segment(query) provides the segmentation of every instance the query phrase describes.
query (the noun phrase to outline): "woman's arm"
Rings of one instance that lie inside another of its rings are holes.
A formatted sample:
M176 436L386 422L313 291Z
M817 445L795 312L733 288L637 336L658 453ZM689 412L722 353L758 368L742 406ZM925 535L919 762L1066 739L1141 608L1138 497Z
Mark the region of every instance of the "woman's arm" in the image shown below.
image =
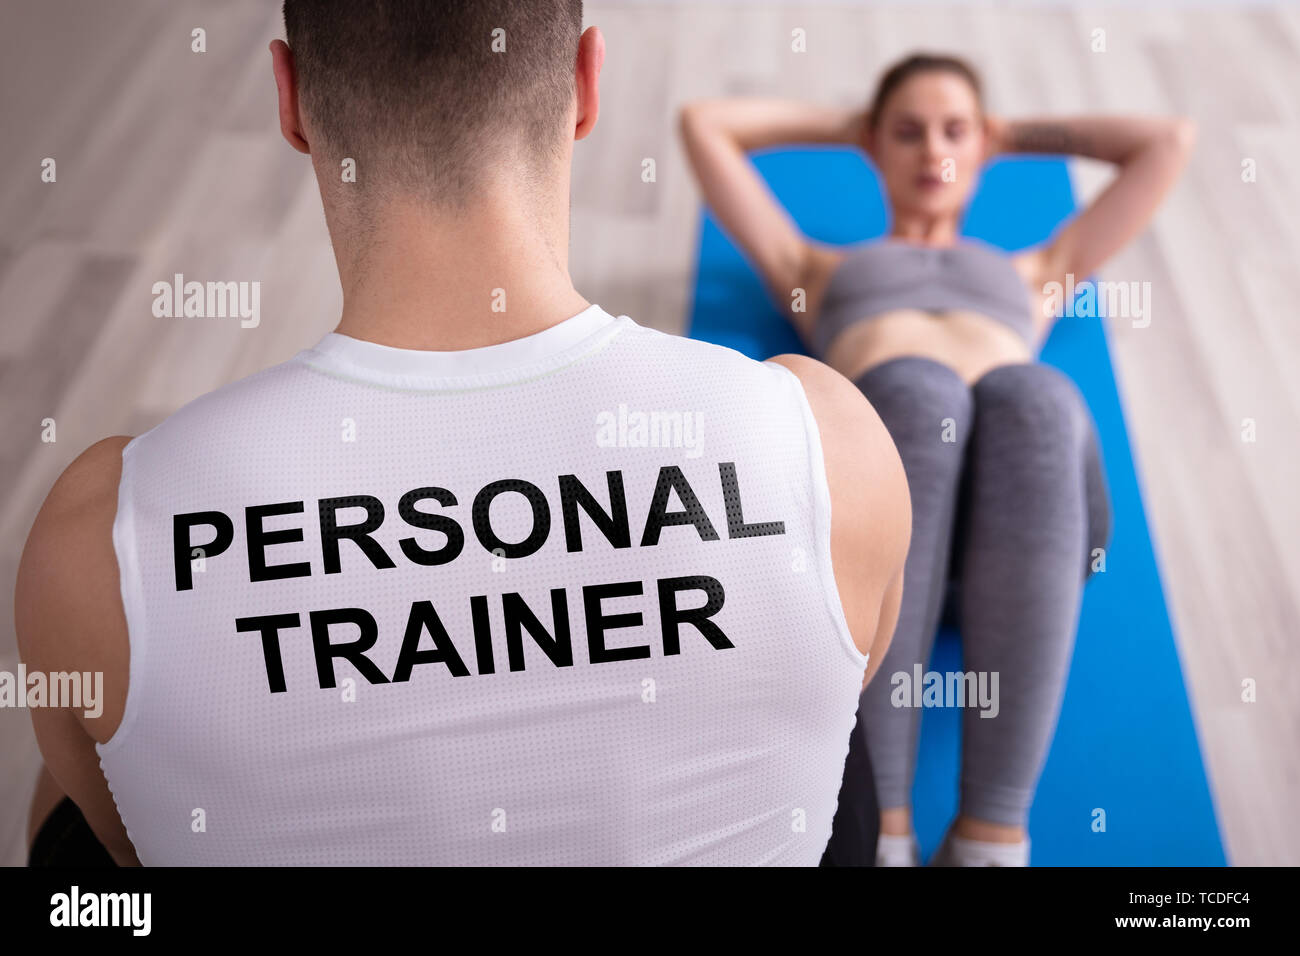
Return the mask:
M804 286L813 247L761 178L745 152L784 143L859 143L863 111L817 105L795 100L739 97L704 99L686 103L679 112L679 127L687 155L707 202L727 233L747 254L775 301L789 314L792 289Z
M1085 117L1054 120L990 121L991 152L1069 154L1105 161L1120 167L1116 176L1094 202L1066 225L1047 245L1028 256L1029 272L1040 282L1061 281L1070 273L1080 282L1143 230L1185 166L1195 140L1195 125L1185 118Z

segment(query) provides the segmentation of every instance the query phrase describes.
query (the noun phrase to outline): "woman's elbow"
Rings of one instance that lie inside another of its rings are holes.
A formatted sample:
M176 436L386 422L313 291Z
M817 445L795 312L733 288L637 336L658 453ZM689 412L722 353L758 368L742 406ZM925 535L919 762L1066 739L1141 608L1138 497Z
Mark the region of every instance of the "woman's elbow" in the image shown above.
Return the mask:
M699 134L708 122L709 103L705 100L697 99L685 102L677 109L677 127L679 134L684 138Z
M1171 120L1168 136L1169 142L1182 153L1190 153L1194 147L1197 137L1197 124L1190 117L1177 117Z

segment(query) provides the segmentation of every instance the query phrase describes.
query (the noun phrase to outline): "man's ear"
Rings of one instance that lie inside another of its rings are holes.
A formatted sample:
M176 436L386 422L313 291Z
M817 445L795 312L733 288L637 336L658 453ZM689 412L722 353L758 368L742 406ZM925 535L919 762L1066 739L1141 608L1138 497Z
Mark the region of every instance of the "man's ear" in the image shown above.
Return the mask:
M288 143L299 152L310 154L310 147L303 132L299 109L297 84L292 52L284 41L277 39L270 43L274 76L278 94L278 109L281 132Z
M576 123L574 131L574 140L584 139L596 125L599 108L599 74L604 61L605 49L603 37L598 27L592 25L581 35L575 68L575 85L577 101Z

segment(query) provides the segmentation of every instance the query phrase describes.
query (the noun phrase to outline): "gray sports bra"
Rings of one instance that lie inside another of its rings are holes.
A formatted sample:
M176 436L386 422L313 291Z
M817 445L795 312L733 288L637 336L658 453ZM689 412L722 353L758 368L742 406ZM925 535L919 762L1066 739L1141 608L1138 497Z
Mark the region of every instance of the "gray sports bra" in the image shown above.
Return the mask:
M952 247L930 247L890 240L873 240L851 246L829 279L813 333L813 348L823 358L833 340L849 326L894 309L915 309L933 312L960 310L981 313L1010 327L1029 343L1033 341L1032 305L1027 287L1005 254L982 242L964 238Z

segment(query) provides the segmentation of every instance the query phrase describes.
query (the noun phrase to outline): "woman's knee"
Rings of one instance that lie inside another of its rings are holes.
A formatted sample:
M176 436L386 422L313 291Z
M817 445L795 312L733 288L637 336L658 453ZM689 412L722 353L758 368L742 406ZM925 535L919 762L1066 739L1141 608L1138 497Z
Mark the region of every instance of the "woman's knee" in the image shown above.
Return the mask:
M971 425L974 402L970 389L957 372L942 363L919 356L904 356L876 365L859 376L854 382L873 405L897 442L901 437L913 435L942 444L964 446Z
M1086 404L1078 388L1070 378L1054 367L1039 362L998 366L981 377L971 388L978 427L1013 431L1037 442L1059 443L1063 453L1084 454L1091 421Z

